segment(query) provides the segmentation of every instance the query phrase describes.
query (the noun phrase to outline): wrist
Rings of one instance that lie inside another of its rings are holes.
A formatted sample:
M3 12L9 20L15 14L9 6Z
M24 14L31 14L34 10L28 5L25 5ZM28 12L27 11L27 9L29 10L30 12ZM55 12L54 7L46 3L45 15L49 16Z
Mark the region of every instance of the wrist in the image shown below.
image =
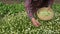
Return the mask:
M35 18L31 18L32 21L36 19Z

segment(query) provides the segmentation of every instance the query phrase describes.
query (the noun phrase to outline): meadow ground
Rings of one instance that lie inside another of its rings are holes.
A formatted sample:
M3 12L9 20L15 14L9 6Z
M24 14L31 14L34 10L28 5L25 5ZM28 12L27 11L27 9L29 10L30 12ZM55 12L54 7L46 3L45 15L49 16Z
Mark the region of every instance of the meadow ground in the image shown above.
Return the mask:
M52 8L54 11L55 15L53 19L49 21L45 21L39 20L36 16L37 20L41 23L41 26L37 28L33 26L29 18L28 17L26 11L25 13L24 3L19 4L15 4L11 5L0 3L0 34L60 34L60 4L54 4L52 7Z

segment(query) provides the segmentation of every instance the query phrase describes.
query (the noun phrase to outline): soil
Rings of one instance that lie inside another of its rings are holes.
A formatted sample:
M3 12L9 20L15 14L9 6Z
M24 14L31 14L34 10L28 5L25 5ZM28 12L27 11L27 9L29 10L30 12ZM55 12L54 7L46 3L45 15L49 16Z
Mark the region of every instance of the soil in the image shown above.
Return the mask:
M54 0L54 3L60 4L60 0Z
M4 3L10 4L17 3L21 3L22 0L0 0L1 1ZM54 0L55 2L53 3L57 3L60 4L60 0Z
M9 4L20 3L20 0L0 0L2 2L6 4Z

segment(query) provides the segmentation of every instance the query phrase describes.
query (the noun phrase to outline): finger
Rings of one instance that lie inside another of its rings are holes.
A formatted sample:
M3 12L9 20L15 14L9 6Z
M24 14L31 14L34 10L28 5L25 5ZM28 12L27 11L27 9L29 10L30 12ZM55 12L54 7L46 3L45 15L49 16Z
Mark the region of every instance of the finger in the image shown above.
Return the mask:
M41 23L37 22L37 25L40 26L40 24Z
M38 27L37 23L34 23L34 26L37 27Z

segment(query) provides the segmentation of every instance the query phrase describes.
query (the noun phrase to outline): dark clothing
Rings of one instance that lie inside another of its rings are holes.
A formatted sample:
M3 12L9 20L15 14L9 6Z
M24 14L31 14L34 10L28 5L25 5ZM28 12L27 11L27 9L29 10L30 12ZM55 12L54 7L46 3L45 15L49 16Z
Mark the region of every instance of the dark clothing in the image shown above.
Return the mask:
M25 5L27 12L28 16L31 18L32 18L34 13L36 13L38 9L44 7L49 7L47 6L52 5L53 1L54 0L25 0Z

